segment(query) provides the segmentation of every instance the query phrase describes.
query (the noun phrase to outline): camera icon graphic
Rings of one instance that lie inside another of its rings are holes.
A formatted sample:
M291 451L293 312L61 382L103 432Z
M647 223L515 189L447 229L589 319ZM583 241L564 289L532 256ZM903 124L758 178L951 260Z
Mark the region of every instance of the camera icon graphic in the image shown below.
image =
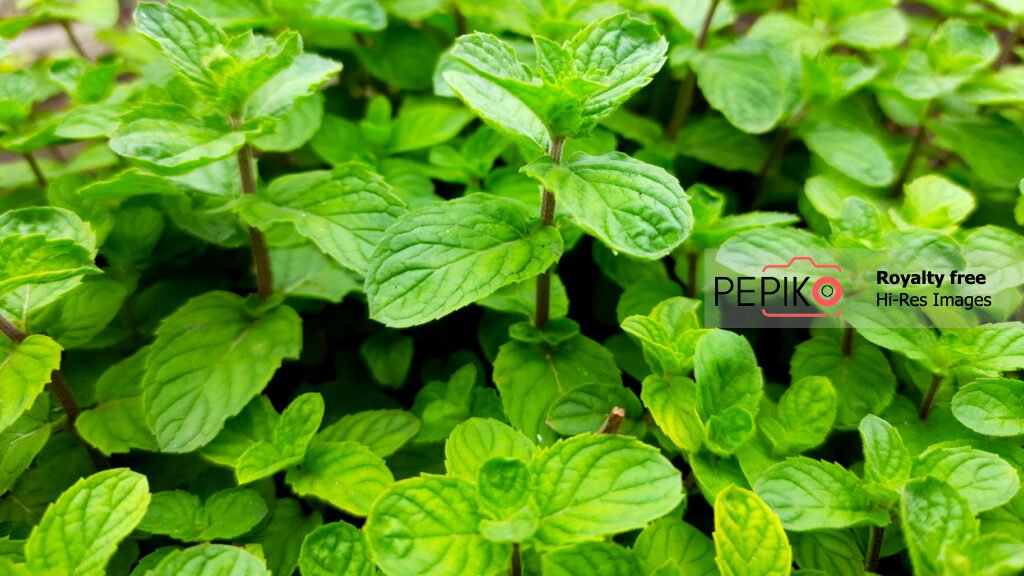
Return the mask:
M814 283L811 289L811 297L821 308L831 308L840 302L843 294L842 284L834 275L820 276ZM808 263L813 269L828 269L842 272L842 268L835 264L818 264L809 256L795 256L787 264L770 264L763 266L762 272L774 269L791 269L795 263L801 262ZM770 312L763 307L761 311L763 316L776 318L785 317L823 317L840 315L842 309L836 309L834 313L824 312ZM803 282L797 283L798 277L783 278L782 283L784 290L784 302L791 288L786 284L792 280L793 305L797 305L797 297L807 303L801 292L809 278L805 276ZM778 293L777 288L770 293Z

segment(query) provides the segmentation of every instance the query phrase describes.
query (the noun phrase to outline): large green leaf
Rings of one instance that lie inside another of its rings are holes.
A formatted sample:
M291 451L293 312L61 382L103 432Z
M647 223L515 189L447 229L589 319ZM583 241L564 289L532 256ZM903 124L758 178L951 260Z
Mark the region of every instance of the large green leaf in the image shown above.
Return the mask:
M745 41L722 47L698 56L694 63L700 89L712 107L719 111L735 126L745 132L756 134L767 132L780 123L787 113L791 96L789 92L789 71L782 62L783 55L771 45L765 42Z
M26 285L60 281L86 274L97 273L98 269L93 264L91 251L74 240L66 239L51 239L39 234L25 235L12 235L0 236L0 254L5 255L0 262L0 295Z
M788 539L778 519L769 507L754 493L734 485L718 493L714 506L714 538L717 563L722 576L788 576L791 571L792 553Z
M962 387L953 398L952 405L953 414L964 425L979 433L992 436L1015 436L1024 435L1024 383L1018 380L1002 378L978 380Z
M134 19L136 26L141 33L157 44L174 69L182 76L202 91L211 95L216 94L219 90L217 79L209 65L210 60L216 56L218 49L227 42L227 37L222 30L192 10L172 4L160 4L153 2L142 2L136 9Z
M903 491L900 512L903 532L914 568L914 573L923 576L937 576L945 573L942 566L945 554L962 546L978 534L978 525L967 504L952 487L938 479L928 477L914 480L907 484Z
M393 475L382 459L366 447L351 441L335 441L331 442L319 442L311 446L302 463L288 471L286 481L296 493L302 496L315 496L346 512L362 516L369 514L371 506L377 497L394 482Z
M373 576L376 572L372 558L363 532L346 522L341 521L324 525L310 533L303 542L299 559L299 567L303 576Z

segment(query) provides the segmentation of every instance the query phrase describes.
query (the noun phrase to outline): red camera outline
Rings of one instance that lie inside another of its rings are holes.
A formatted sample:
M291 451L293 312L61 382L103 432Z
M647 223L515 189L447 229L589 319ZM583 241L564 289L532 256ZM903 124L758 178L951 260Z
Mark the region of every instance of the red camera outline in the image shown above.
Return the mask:
M818 279L812 288L812 298L821 306L831 306L839 302L842 296L842 287L838 280L832 276L825 276ZM771 264L763 266L762 272L772 269L788 269L797 261L808 261L814 269L833 269L841 273L843 268L834 264L817 264L810 256L795 256L786 264ZM812 313L772 313L763 308L761 310L763 316L771 318L788 317L827 317L828 313L824 312ZM826 283L833 285L836 294L830 299L821 300L818 295L820 286ZM834 316L840 316L842 309L835 311Z

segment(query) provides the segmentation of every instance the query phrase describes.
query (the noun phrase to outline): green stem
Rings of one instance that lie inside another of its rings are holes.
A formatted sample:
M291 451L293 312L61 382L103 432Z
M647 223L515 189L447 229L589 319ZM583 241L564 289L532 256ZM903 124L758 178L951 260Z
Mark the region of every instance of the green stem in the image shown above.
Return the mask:
M689 68L680 83L680 87L666 132L666 138L671 141L675 141L692 107L696 85L696 77L691 67ZM706 44L709 34L712 21L720 0L712 0L704 19L701 30L696 41L696 50L701 51Z
M536 312L534 325L539 329L543 329L549 321L550 300L550 289L551 267L537 277L536 292ZM542 226L553 226L556 204L554 195L545 187L542 195L541 218ZM565 140L561 135L553 139L549 155L556 164L560 164Z
M919 420L923 422L927 419L934 403L935 397L941 385L943 379L942 376L935 374L933 378L928 390L923 398L918 411Z
M852 354L855 330L850 324L844 324L841 341L841 348L843 356L849 356Z
M922 148L927 135L927 132L924 124L926 119L931 115L933 104L930 100L926 105L909 152L893 185L891 191L891 197L899 197L902 193L903 187L910 175L914 163Z
M26 152L22 155L29 165L40 187L45 188L48 186L48 181L37 161L31 152Z
M251 247L256 274L257 289L261 299L266 300L273 295L273 275L270 260L268 246L263 232L254 227L249 227L248 231L251 243ZM252 152L250 145L246 143L238 153L237 157L243 194L256 195L256 185L253 171Z
M59 370L52 371L49 387L57 398L68 418L69 425L73 427L81 411L71 392L66 380ZM0 331L14 343L21 343L26 339L26 335L0 313Z
M869 541L867 554L865 560L865 569L869 572L876 572L881 555L884 533L884 527L876 526L871 526L869 530Z
M687 285L687 296L690 298L695 298L697 294L697 270L699 253L693 250L689 250L686 254L688 268L687 272L688 276Z

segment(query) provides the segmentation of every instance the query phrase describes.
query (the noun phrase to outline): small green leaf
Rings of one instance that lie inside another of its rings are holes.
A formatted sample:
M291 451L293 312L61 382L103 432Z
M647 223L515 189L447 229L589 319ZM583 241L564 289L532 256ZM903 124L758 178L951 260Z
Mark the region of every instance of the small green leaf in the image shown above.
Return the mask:
M208 95L215 95L219 90L217 79L208 64L216 55L221 46L227 42L227 37L222 30L202 17L192 10L171 4L160 4L153 2L142 2L136 8L134 20L139 31L158 46L176 71L184 78Z
M634 393L627 387L593 384L576 387L559 397L551 407L547 419L548 425L557 432L568 436L588 432L597 432L613 408L623 408L626 419L619 430L620 434L637 435L637 423L642 419L643 407Z
M849 46L869 50L874 50L898 45L904 40L908 31L908 24L902 11L894 7L867 11L856 14L842 20L835 29L835 33L840 42Z
M286 481L297 495L304 496L315 496L346 512L361 516L367 515L374 501L394 480L391 472L382 459L366 447L351 441L336 442L319 442L312 445L300 465L287 471Z
M395 576L447 576L451 574L492 574L508 568L512 550L512 544L489 542L478 533L478 525L486 518L476 499L476 491L472 484L460 478L425 476L396 483L377 499L364 529L378 566L388 574Z
M321 85L341 71L343 64L312 54L302 54L295 58L291 65L262 84L246 101L243 116L247 123L255 124L264 119L278 119L284 117L293 107L297 101L312 94Z
M188 109L175 104L145 104L122 118L122 123L111 135L109 144L111 149L119 155L136 161L143 166L159 174L170 175L183 174L235 154L245 143L244 133L230 131L224 122L209 122L194 117Z
M51 435L50 410L48 395L39 395L35 402L22 416L0 433L0 495L4 495L15 486L17 480L29 467L38 454L44 449Z
M866 127L855 120L844 120L838 114L801 124L800 133L809 149L823 159L828 164L851 178L872 187L881 187L891 182L896 174L894 163L879 136L873 133L870 126Z
M722 576L787 576L791 573L792 552L786 535L778 519L772 511L755 493L731 485L716 496L714 507L714 538L717 564Z
M60 366L62 347L46 335L32 334L18 344L4 337L0 339L0 379L4 384L0 389L0 432L4 431L29 410L50 379L50 374Z
M146 576L177 576L181 574L201 573L205 576L271 576L263 561L241 547L218 544L204 544L181 550L172 551L153 569L146 573Z
M412 338L396 331L385 331L370 336L363 341L359 348L359 352L377 383L388 388L400 388L404 384L412 362L414 350L414 343Z
M785 528L795 531L842 528L865 525L886 525L889 521L888 513L875 507L859 478L839 465L796 456L773 466L764 472L756 481L754 491L777 513Z
M757 413L762 393L762 375L753 351L745 338L732 332L716 329L703 336L697 345L694 357L694 375L697 383L698 397L697 405L699 414L705 421L735 406L743 409L752 415Z
M303 542L299 559L299 567L303 576L374 576L376 570L363 532L346 522L340 521L319 527L308 535Z
M1024 435L1024 382L1005 378L977 380L961 388L954 397L952 403L953 414L961 423L978 433L993 436L1015 436Z
M646 573L651 575L660 574L659 570L668 566L674 568L674 572L669 570L668 574L674 574L700 576L716 576L718 572L715 560L715 548L711 539L695 527L676 518L666 517L656 521L643 530L637 538L633 549L646 568Z
M65 492L49 507L25 544L25 555L30 570L34 573L58 572L65 571L68 575L97 576L105 573L105 567L117 549L119 543L131 533L143 518L150 500L148 484L145 476L123 468L100 472L79 480Z
M912 477L929 476L941 480L956 490L975 514L1004 505L1017 493L1020 487L1020 481L1017 469L995 454L969 447L947 448L936 447L926 451L914 460Z
M366 290L372 318L394 327L407 327L436 319L490 294L499 288L538 275L549 267L562 252L562 241L554 227L538 227L524 205L515 201L482 194L473 194L455 200L427 206L404 215L386 232L372 255L366 281Z
M685 193L675 177L662 169L639 161L619 152L614 152L593 157L583 153L574 154L565 164L558 164L546 155L525 166L522 170L554 192L560 205L567 209L578 225L599 238L614 251L642 258L655 259L665 256L688 237L693 225L693 218Z
M162 534L183 542L197 542L232 539L247 533L264 519L268 511L267 505L258 492L244 488L233 488L214 493L204 503L196 496L188 492L178 490L158 492L153 495L145 517L139 525L140 530L154 534Z
M594 576L638 576L644 573L642 567L634 552L613 543L595 542L585 542L571 546L556 549L543 555L541 559L542 572L546 576L572 576L583 574Z
M906 221L920 227L941 229L958 225L976 209L975 197L968 191L939 175L928 175L916 179L906 186L903 205L900 210L900 217Z
M903 532L914 568L914 573L923 576L937 576L943 574L942 566L945 553L958 549L977 536L978 526L968 505L952 487L937 478L927 477L910 481L904 489L900 509Z
M822 530L818 531L796 533L791 535L792 539L794 562L803 569L819 570L824 573L839 576L863 576L865 572L865 553L862 549L861 539L854 530Z
M772 442L778 452L785 453L799 453L815 447L823 443L832 427L836 413L836 393L828 379L821 377L806 377L792 383L780 397L775 417L759 420L758 425Z
M334 423L324 428L316 437L316 442L324 441L328 442L353 441L368 447L375 454L383 458L390 456L415 437L420 430L421 422L414 414L401 410L371 410L346 415Z
M67 239L50 239L42 235L10 235L0 236L0 253L5 254L0 264L0 295L26 285L47 283L99 272L92 262L93 256L90 250L73 240Z
M700 89L712 107L721 112L735 126L744 132L759 134L769 131L783 119L789 105L788 71L782 61L783 55L768 43L748 40L725 46L703 54L694 63Z
M641 398L661 430L676 446L688 452L696 452L704 440L704 431L703 424L697 412L697 385L691 379L684 377L665 378L652 374L643 380Z
M356 274L341 266L337 261L323 253L317 246L311 243L306 243L293 247L272 247L270 251L271 267L274 277L274 290L290 297L297 297L321 300L334 303L340 302L346 296L361 289L361 279Z
M910 478L911 466L910 454L905 447L898 430L883 419L873 415L864 416L859 426L860 434L864 448L864 476L866 481L880 484L894 490L899 489Z
M322 396L316 392L299 395L283 412L278 420L271 441L258 441L241 454L236 466L236 474L239 484L245 484L274 474L279 471L302 462L308 447L321 423L325 408Z
M454 428L445 444L445 461L448 474L473 482L477 481L479 471L485 462L493 458L514 458L526 463L531 462L537 451L536 447L523 435L506 424L492 419L470 418Z
M297 358L301 347L301 321L296 313L286 306L279 306L257 316L253 315L240 296L224 292L211 292L192 299L161 322L149 359L143 389L147 418L164 452L188 452L199 448L214 439L228 418L240 412L265 386L285 358Z
M537 487L535 498L541 518L541 525L535 537L538 541L550 545L574 542L642 527L651 521L669 512L683 500L680 472L654 448L626 436L584 434L556 443L534 460L532 467Z

